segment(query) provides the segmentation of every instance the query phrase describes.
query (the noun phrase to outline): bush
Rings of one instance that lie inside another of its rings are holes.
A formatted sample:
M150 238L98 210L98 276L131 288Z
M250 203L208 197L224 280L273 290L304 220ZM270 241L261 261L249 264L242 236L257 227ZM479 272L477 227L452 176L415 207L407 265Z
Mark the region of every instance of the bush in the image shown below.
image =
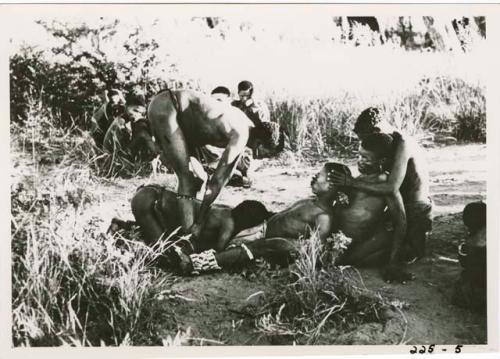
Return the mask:
M330 343L332 337L349 331L364 323L377 322L384 322L384 313L391 305L388 300L365 287L359 272L351 267L335 267L335 259L342 253L345 248L337 239L322 244L317 234L301 241L299 257L291 269L291 275L281 279L276 288L267 300L267 313L256 320L256 327L258 331L273 338L281 344L313 344L325 341L325 335L331 337L326 342Z
M89 207L100 208L97 186L89 168L84 167L66 166L52 170L49 174L36 173L34 184L24 179L12 187L12 285L13 341L15 346L96 345L103 343L107 345L160 345L162 340L157 329L169 322L169 312L158 298L161 292L167 290L172 277L151 268L151 264L163 251L163 247L149 248L140 241L130 241L120 236L110 237L101 233L102 220ZM133 232L128 239L138 239L138 232Z

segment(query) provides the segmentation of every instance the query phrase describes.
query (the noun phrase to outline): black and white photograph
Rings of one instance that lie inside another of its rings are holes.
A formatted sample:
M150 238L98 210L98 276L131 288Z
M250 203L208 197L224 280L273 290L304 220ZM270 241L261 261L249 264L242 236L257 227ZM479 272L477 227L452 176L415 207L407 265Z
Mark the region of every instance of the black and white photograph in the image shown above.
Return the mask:
M334 4L234 4L126 4L4 5L2 32L7 40L10 168L4 169L10 189L10 248L3 258L8 259L10 274L10 347L81 347L328 346L330 355L339 347L389 346L408 354L480 352L499 344L491 339L498 313L497 272L488 273L487 264L498 265L498 249L491 256L487 247L499 238L487 236L488 177L487 136L487 87L492 46L488 7L475 6L426 8L404 6L342 6Z

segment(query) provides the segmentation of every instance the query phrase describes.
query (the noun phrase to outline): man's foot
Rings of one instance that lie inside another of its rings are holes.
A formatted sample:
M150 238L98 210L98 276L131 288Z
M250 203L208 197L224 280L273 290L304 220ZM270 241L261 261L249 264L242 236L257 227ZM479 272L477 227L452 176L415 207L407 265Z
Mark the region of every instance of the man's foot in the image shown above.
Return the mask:
M188 275L192 274L193 270L193 266L189 255L185 254L179 246L175 245L169 250L167 255L170 260L171 265L178 274L183 275Z

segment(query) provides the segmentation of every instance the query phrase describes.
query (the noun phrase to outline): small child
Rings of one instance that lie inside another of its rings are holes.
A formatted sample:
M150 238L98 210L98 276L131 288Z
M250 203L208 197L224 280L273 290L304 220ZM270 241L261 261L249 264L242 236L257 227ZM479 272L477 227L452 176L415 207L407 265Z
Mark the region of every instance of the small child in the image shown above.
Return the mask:
M463 221L469 232L466 240L458 248L458 252L459 260L463 268L460 278L455 282L455 288L452 300L454 304L463 307L482 312L486 312L486 211L486 205L483 201L469 203L465 207L463 213Z

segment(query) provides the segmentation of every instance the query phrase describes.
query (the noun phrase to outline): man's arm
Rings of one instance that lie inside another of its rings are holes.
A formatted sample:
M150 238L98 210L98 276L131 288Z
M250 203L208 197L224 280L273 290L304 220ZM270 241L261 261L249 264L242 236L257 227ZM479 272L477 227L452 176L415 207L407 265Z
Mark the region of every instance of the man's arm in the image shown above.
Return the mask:
M394 161L387 181L375 183L365 181L359 178L357 179L352 178L340 173L336 173L331 177L334 184L347 186L363 190L380 195L385 195L394 194L399 191L406 174L408 162L410 158L410 152L408 147L408 143L401 139L395 151Z
M198 217L195 224L199 226L202 226L206 218L209 208L218 196L221 190L227 183L243 152L248 140L248 131L243 131L237 132L233 130L231 138L226 148L223 153L216 169L214 173L208 182Z
M326 239L331 233L331 223L330 216L327 214L321 214L317 216L316 221L316 226L318 229L318 233L322 241Z
M401 194L398 192L386 197L386 202L388 209L394 228L391 248L389 262L384 275L384 279L390 281L396 280L397 281L402 282L413 279L413 275L404 271L400 266L401 262L400 254L403 241L406 234L406 215Z
M392 195L386 197L386 202L388 207L388 211L394 228L392 244L389 265L398 263L401 246L406 233L406 215L402 198L401 194L398 191L396 194Z

